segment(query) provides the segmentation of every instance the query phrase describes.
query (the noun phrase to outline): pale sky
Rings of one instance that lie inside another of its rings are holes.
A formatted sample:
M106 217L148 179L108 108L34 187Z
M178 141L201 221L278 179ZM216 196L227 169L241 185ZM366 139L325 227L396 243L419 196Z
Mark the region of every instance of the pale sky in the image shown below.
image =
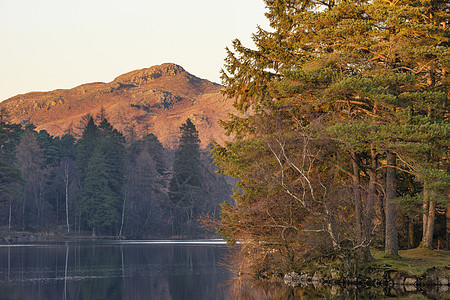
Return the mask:
M233 39L238 38L246 45L252 45L251 34L256 32L257 24L268 30L268 22L264 15L265 9L263 0L129 0L125 1L109 0L0 0L0 101L16 95L34 91L46 91L72 88L84 83L95 82L109 82L119 75L133 70L145 68L167 62L179 64L189 72L199 77L220 83L219 72L224 63L226 46L230 46Z

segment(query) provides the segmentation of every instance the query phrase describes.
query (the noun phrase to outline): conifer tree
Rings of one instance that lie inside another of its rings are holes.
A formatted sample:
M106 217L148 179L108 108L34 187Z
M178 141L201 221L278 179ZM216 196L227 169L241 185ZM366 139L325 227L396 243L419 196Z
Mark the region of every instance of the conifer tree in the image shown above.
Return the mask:
M448 39L448 5L441 1L420 2L415 1L265 1L272 32L260 28L253 36L257 49L244 47L238 39L233 42L234 51L229 50L222 76L227 95L235 98L235 106L248 117L234 116L223 124L226 130L242 140L262 136L280 166L280 184L286 193L298 198L287 185L287 169L294 173L299 171L298 165L292 164L300 149L288 148L288 141L307 137L313 149L318 146L320 151L309 152L307 156L316 158L316 167L330 172L330 168L338 170L337 183L351 190L352 207L348 207L354 217L355 232L346 232L355 238L352 249L362 249L365 257L370 258L369 248L371 237L374 199L383 194L380 170L396 168L414 172L421 181L431 173L439 180L441 188L449 182L444 173L448 162L438 149L448 149L448 125L445 119L448 114L448 72L449 62ZM330 202L325 206L314 206L322 209L325 223L337 216L339 211L331 212ZM219 151L218 161L235 164L226 157L233 146L229 145ZM390 153L399 158L396 166L387 165L386 156ZM265 124L283 124L271 133L265 128ZM431 154L425 163L417 158L427 151ZM300 172L296 182L312 181ZM396 244L396 235L386 235L392 238L387 245ZM318 173L321 183L328 177L323 173ZM270 142L271 138L280 144L277 149ZM326 159L319 154L331 150ZM386 215L392 218L396 215L387 211ZM396 219L388 222L396 227ZM314 200L314 194L310 193L309 200ZM395 205L389 205L387 209L395 209ZM437 164L433 167L430 162L434 160ZM309 210L305 202L302 208ZM393 172L389 178L396 179ZM300 191L305 188L297 184ZM328 203L323 198L321 204ZM328 201L332 200L327 192Z
M96 126L92 117L90 117L83 131L82 136L77 143L76 161L76 165L81 177L81 184L83 185L87 170L89 160L93 153L97 143L99 135L98 131L98 127Z
M122 134L109 123L107 119L103 119L100 123L98 127L101 133L101 145L99 145L106 158L106 173L107 175L109 188L112 192L112 196L115 209L119 212L123 212L125 197L125 181L126 177L125 170L125 139ZM121 233L119 228L116 227L117 233ZM120 222L123 225L123 213ZM119 221L115 224L119 226Z
M122 209L125 193L125 156L124 137L104 118L99 125L95 125L93 118L90 118L85 128L82 136L77 145L77 150L76 163L80 173L82 190L81 197L77 206L79 217L82 217L88 229L92 230L93 235L97 232L112 234L118 234L120 226L120 212Z
M202 182L203 183L200 160L200 142L197 129L189 118L180 128L181 135L179 141L179 145L175 153L173 169L173 175L169 185L169 195L173 209L172 211L174 220L175 232L183 234L188 233L192 227L198 214L200 205L204 201L203 197Z
M110 186L108 170L108 163L105 154L100 147L97 147L89 160L86 173L85 184L83 189L79 206L82 213L86 221L88 228L92 231L92 235L95 236L98 232L111 234L113 233L118 222L119 216L114 192Z

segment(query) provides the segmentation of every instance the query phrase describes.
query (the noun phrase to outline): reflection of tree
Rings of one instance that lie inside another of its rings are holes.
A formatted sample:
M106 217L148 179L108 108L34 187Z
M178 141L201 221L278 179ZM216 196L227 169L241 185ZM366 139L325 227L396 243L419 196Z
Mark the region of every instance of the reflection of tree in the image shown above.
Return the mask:
M224 282L229 279L231 275L223 269L216 269L220 254L226 250L222 247L200 246L184 246L113 245L76 245L69 243L54 247L11 247L9 257L7 247L0 249L0 270L6 270L0 273L0 299L53 299L58 300L67 299L222 299L223 289L218 286L220 282ZM10 266L13 285L4 285L8 263Z
M239 299L243 300L252 299L265 299L269 300L282 299L328 299L332 298L343 299L374 299L384 294L381 288L377 289L364 289L360 287L345 287L337 285L323 285L319 283L314 284L310 283L300 286L293 287L281 282L273 282L257 280L245 276L230 280L228 283L229 285L226 290L226 296L231 299Z
M231 275L225 270L218 268L218 263L222 250L218 248L208 246L204 247L194 246L173 246L170 252L170 256L167 256L167 262L170 267L170 271L168 275L168 280L172 299L216 299L221 297L223 293L223 289L219 288L218 284L226 281Z
M68 267L69 250L69 246L66 241L65 247L66 249L65 270L64 275L64 300L68 299L67 298L67 285Z
M87 280L82 280L80 283L80 295L79 299L121 299L123 292L123 283L120 274L121 274L120 270L122 263L121 253L118 246L102 245L96 245L98 246L87 247L83 247L79 257L83 259L82 274L89 276Z

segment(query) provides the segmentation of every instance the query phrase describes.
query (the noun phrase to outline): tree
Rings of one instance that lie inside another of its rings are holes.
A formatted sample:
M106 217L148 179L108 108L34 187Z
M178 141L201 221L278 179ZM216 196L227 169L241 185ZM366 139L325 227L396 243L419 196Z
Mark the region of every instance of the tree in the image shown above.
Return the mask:
M84 190L85 182L87 175L88 164L94 152L96 146L98 142L99 135L98 128L95 124L93 118L89 116L89 117L83 131L81 138L78 140L76 150L76 158L75 162L76 168L79 174L79 180L80 190L83 191ZM77 214L79 227L87 221L83 219L83 213L82 215L83 208L80 206L82 202L80 198L77 202Z
M12 187L16 183L21 183L21 178L20 171L15 164L16 160L15 151L16 146L19 141L20 125L12 124L7 124L3 122L0 122L0 153L1 157L0 162L0 191L3 196L11 196L18 192Z
M88 162L87 174L80 201L79 206L80 211L84 217L88 228L92 230L92 235L95 236L97 232L106 233L104 232L113 233L119 218L119 214L117 209L115 196L113 191L110 187L107 160L101 148L97 147Z
M397 188L396 187L396 174L395 176L396 157L394 153L388 152L387 155L387 165L392 166L387 168L386 173L386 203L385 207L386 213L386 237L385 252L390 255L398 256L398 247L397 224L397 219L395 205Z
M19 196L20 190L19 185L23 183L20 169L17 166L17 159L15 153L17 144L19 143L19 137L21 130L20 125L14 124L8 124L4 122L2 117L0 124L0 197L1 201L7 201L9 210L8 217L8 229L11 230L12 212L12 200ZM7 113L3 111L1 111L2 115Z
M64 190L65 208L66 220L67 232L70 232L69 211L69 194L70 182L73 175L74 163L76 150L75 145L75 139L71 134L66 134L61 137L60 144L61 147L60 152L60 175L62 176L64 183Z
M72 155L74 155L74 138L67 135L64 137L65 141L64 141L59 137L53 137L46 130L42 130L35 134L38 143L43 152L43 159L44 157L43 168L45 171L45 184L44 197L46 200L46 209L43 216L45 225L59 224L60 217L63 213L65 205L64 200L68 201L68 176L63 179L63 175L61 174L62 162L63 161L67 168L70 164L68 159L64 159L64 156L69 154L67 152L73 151ZM66 206L66 224L68 220L67 217L68 211ZM71 147L72 149L65 149L64 147ZM70 146L69 143L73 144Z
M167 159L162 145L154 134L150 134L131 144L127 151L127 176L126 201L123 208L124 230L125 235L135 238L140 238L149 232L154 234L168 225L167 215L164 209L167 205L167 187L168 183L167 174Z
M297 157L290 157L288 162L284 162L283 152L287 152L299 144L290 142L281 146L273 139L269 141L263 136L248 139L228 144L224 147L216 145L213 154L222 174L226 174L239 179L233 197L235 201L234 205L226 202L222 204L221 219L219 233L231 243L244 242L241 246L239 271L256 274L261 274L265 272L285 272L297 268L305 262L300 253L312 255L317 245L325 246L330 233L336 233L335 228L328 228L328 225L333 226L322 213L324 206L322 201L314 201L310 194L317 195L321 200L320 188L316 190L316 183L310 181L312 188L305 191L294 183L302 181L306 186L311 177L308 173L305 177L299 176L288 164L299 166L298 172L309 171L313 160L302 161L302 153ZM279 156L280 160L276 159L274 153ZM318 217L314 218L315 213Z
M245 48L238 39L233 42L234 52L229 50L222 76L227 95L235 98L235 105L245 116L233 116L223 124L226 130L242 140L265 136L266 146L280 165L279 174L284 174L279 182L285 193L298 200L315 201L309 184L314 178L306 175L320 174L314 179L319 185L331 170L338 170L337 184L351 192L352 206L342 203L345 209L322 214L323 220L339 220L343 211L353 216L355 232L348 231L346 236L356 236L349 248L344 239L337 239L336 249L359 250L365 259L370 259L369 247L372 240L374 201L380 194L389 199L389 205L385 205L388 225L396 227L395 205L391 205L396 196L394 168L404 172L414 172L419 177L429 172L443 174L438 170L432 171L431 164L422 164L417 158L424 149L448 149L448 126L445 121L448 110L448 53L446 29L440 22L448 22L448 7L441 1L422 2L410 1L400 2L378 1L266 1L272 33L261 29L253 36L257 49ZM314 158L318 163L305 170L299 167L298 153L305 153L304 149L308 149L306 157ZM386 235L387 252L397 248L396 229ZM309 143L299 143L305 148L285 147L305 136ZM283 125L270 133L263 126L277 122ZM436 152L432 157L445 166L446 156ZM288 184L287 172L298 173ZM380 181L384 171L388 173L386 183ZM426 134L424 128L436 128L433 132ZM321 203L326 210L327 203L323 197ZM274 148L271 140L279 144L279 148ZM296 185L299 193L291 193ZM383 193L388 186L389 195ZM308 199L297 196L306 194ZM447 184L441 179L441 187ZM262 161L256 156L255 163ZM315 216L319 212L308 212ZM236 161L227 161L233 165Z
M106 158L107 165L106 166L106 173L108 177L108 183L111 190L115 208L120 212L124 210L125 202L125 185L126 181L125 166L125 158L126 154L125 145L125 139L122 134L109 123L107 119L103 119L100 123L98 127L101 133L101 142L100 146ZM124 218L123 220L123 212L121 215L120 228L118 228L117 233L121 234Z
M43 224L43 212L46 205L44 196L47 172L46 172L44 164L44 153L38 143L35 132L32 127L28 127L23 134L17 148L17 155L18 165L21 171L25 183L23 187L23 194L21 212L22 231L23 230L31 225L35 225L39 227Z
M83 131L82 137L78 140L77 144L76 161L76 165L79 172L80 172L82 185L83 185L87 170L89 160L93 153L97 143L99 135L98 131L98 127L96 126L92 117L90 117Z
M95 125L94 120L90 118L77 145L76 165L80 173L82 193L77 208L80 219L82 219L88 229L92 230L93 235L97 232L116 234L119 232L120 216L119 212L124 204L125 168L125 156L124 139L121 133L114 129L106 119L102 120L99 126Z
M181 135L179 141L179 145L175 153L172 178L169 185L169 195L173 209L172 211L174 219L175 231L183 235L190 232L196 219L199 215L199 208L204 200L202 184L203 181L200 160L200 142L197 129L189 118L180 128Z

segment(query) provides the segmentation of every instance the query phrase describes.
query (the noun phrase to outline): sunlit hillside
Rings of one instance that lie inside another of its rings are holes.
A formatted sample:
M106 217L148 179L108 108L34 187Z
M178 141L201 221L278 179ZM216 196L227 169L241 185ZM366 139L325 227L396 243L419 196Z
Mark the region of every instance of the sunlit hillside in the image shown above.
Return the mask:
M141 136L152 131L166 147L172 147L178 139L178 127L189 117L197 127L203 146L213 139L221 143L225 138L223 129L219 127L217 120L227 118L227 113L234 111L231 100L222 95L220 85L197 77L187 72L180 66L168 63L148 68L134 71L119 76L110 83L89 83L67 90L56 90L48 92L33 92L13 97L0 103L0 109L4 109L12 122L24 124L31 123L37 126L37 130L45 129L52 135L59 136L70 131L76 135L80 134L83 127L83 116L90 114L94 116L100 113L102 109L113 126L127 135Z

